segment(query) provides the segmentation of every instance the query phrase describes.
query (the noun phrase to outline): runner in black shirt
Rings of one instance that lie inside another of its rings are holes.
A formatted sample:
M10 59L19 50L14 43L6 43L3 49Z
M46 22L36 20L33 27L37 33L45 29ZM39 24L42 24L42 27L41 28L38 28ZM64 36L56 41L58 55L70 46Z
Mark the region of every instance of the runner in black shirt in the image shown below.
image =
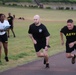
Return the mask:
M10 37L9 32L10 29L12 32L14 37L16 37L13 29L13 21L14 19L11 15L11 13L8 13L8 17L7 18L10 25L11 25L9 31L8 29L8 37Z
M74 20L71 19L67 20L67 26L65 26L61 29L60 33L62 46L64 44L63 33L66 37L66 57L68 58L72 58L72 64L76 63L75 62L76 55L71 53L71 52L75 50L73 49L76 49L76 27L73 23L73 21Z
M46 64L46 68L50 67L49 66L48 57L47 49L48 51L49 43L49 37L50 35L46 27L41 23L40 22L40 16L39 15L35 15L34 18L34 23L29 26L29 32L28 30L29 35L32 40L34 44L35 49L38 57L44 57L44 64ZM43 47L44 50L43 53L40 51Z

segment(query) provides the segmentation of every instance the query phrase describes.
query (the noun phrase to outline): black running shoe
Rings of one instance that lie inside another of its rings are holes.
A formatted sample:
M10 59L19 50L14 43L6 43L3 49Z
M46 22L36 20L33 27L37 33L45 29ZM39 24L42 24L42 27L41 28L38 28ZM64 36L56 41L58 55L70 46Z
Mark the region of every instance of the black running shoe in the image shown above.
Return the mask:
M6 62L10 61L8 59L8 57L5 57Z
M49 68L49 63L46 63L46 68Z
M72 57L72 64L75 64L75 60L76 56L74 54L74 57Z
M46 64L46 61L44 57L44 62L42 63Z
M0 65L2 65L1 59L0 61Z
M14 34L14 39L16 37Z

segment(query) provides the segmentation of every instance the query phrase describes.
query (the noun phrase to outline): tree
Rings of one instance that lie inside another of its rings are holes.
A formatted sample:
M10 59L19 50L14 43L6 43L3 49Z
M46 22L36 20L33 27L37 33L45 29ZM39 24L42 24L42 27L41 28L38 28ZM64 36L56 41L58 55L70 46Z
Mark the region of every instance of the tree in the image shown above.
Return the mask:
M39 0L34 0L35 3L41 8L43 8L43 4L39 2L41 1Z

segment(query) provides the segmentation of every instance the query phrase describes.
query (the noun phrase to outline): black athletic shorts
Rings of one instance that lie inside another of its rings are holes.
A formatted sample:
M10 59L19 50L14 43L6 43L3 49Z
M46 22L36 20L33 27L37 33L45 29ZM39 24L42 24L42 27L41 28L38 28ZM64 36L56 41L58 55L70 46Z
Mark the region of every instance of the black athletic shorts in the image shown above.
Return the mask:
M38 52L43 48L44 49L45 49L46 43L44 42L45 43L40 43L34 44L35 51Z
M0 42L4 43L7 42L8 42L8 40L7 33L3 34L5 35L0 35Z
M10 25L10 29L13 29L13 25Z
M69 43L66 43L66 53L70 53L76 49L76 44L71 48L69 47Z

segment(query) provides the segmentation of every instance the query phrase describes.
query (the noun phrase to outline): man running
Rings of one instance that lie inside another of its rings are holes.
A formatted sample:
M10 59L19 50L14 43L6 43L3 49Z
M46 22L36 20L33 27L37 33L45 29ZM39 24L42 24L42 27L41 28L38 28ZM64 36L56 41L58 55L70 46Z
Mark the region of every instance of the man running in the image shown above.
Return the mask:
M61 41L62 46L64 44L63 33L65 35L66 39L66 57L68 58L72 58L72 64L76 63L75 62L76 55L72 53L76 48L76 27L73 23L73 20L72 19L68 19L67 22L67 26L65 26L61 29L60 33Z
M8 17L7 18L10 25L11 25L8 31L8 37L10 37L10 32L9 31L11 30L13 34L14 37L16 37L13 29L14 28L13 23L14 18L11 16L11 13L8 13Z
M48 52L49 44L49 39L50 35L46 27L44 27L46 26L41 23L40 22L40 16L39 15L35 15L34 18L34 23L29 26L29 30L28 31L29 35L33 42L36 53L38 57L44 57L44 64L46 64L46 68L49 68L48 55L47 50ZM43 48L43 52L39 51Z

